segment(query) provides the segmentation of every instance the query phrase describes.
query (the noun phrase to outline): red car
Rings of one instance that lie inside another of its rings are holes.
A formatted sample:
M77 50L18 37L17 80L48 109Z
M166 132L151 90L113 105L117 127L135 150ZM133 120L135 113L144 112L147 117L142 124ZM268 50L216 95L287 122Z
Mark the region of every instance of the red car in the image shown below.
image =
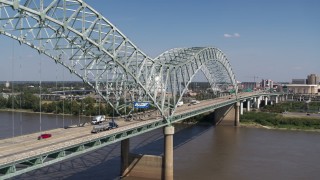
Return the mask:
M40 134L42 135L38 136L38 140L50 138L52 135L50 134Z

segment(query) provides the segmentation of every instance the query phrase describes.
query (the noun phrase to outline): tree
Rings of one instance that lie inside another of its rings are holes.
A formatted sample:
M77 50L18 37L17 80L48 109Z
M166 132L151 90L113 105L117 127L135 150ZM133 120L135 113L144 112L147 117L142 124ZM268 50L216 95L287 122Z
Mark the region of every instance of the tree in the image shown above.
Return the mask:
M22 98L21 106L22 104L22 108L27 109L33 109L35 111L39 111L40 107L39 102L40 104L40 98L34 95L29 92L24 92L22 95L21 100Z
M5 108L7 103L7 99L3 98L5 97L0 97L0 107L1 109Z

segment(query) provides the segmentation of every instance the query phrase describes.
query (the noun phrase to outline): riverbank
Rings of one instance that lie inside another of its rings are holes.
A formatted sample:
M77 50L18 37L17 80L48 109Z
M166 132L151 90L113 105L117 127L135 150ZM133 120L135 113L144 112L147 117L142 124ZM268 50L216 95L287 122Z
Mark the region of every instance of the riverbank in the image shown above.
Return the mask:
M0 109L0 112L15 112L30 113L38 113L33 111L32 110L20 109L12 109L6 108L4 109Z
M22 113L36 114L40 114L40 112L34 112L33 110L19 109L11 109L5 108L7 109L0 109L0 112L7 112ZM64 116L72 116L79 117L79 115L66 114L58 113L60 114L51 113L41 112L41 114L49 115ZM88 117L90 116L82 115L80 116L83 117Z
M320 134L320 129L302 129L293 127L289 128L284 128L269 126L264 126L260 124L256 123L252 122L254 123L240 123L240 127L249 128L259 128L264 129L281 130L289 130L296 131L313 132L319 132Z
M292 114L288 113L279 113L259 112L246 112L241 116L240 121L240 126L245 127L251 127L271 129L293 130L312 131L320 132L320 116L317 115L319 114L315 114L295 113Z

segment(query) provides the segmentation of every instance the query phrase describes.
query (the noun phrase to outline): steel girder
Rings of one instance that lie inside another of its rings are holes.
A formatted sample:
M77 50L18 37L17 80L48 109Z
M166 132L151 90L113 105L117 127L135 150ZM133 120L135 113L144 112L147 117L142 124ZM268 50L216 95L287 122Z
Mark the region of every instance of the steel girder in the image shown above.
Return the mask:
M0 0L0 33L27 45L41 53L46 55L66 68L72 73L79 77L90 86L112 106L118 114L132 114L134 102L150 102L166 119L174 113L177 103L187 89L188 85L199 70L203 71L213 90L218 91L227 85L231 85L236 89L236 81L230 65L226 57L219 49L198 47L192 48L180 48L170 50L153 59L146 55L112 24L105 18L82 0L54 0L50 1L38 0Z

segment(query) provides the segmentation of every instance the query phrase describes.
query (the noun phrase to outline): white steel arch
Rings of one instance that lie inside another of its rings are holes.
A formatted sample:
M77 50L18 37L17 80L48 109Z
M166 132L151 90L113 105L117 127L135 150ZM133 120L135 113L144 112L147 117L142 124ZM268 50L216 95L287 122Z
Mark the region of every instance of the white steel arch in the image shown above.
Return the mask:
M50 1L40 0L0 0L0 34L10 37L46 55L69 70L89 85L113 107L118 114L127 115L132 113L133 102L149 101L166 119L173 114L177 103L186 91L195 74L199 71L203 71L213 90L217 91L222 90L224 86L231 85L236 89L236 81L230 65L225 55L219 49L210 47L178 48L167 51L154 59L149 57L139 49L109 21L82 0L54 0ZM170 105L173 111L168 114Z

